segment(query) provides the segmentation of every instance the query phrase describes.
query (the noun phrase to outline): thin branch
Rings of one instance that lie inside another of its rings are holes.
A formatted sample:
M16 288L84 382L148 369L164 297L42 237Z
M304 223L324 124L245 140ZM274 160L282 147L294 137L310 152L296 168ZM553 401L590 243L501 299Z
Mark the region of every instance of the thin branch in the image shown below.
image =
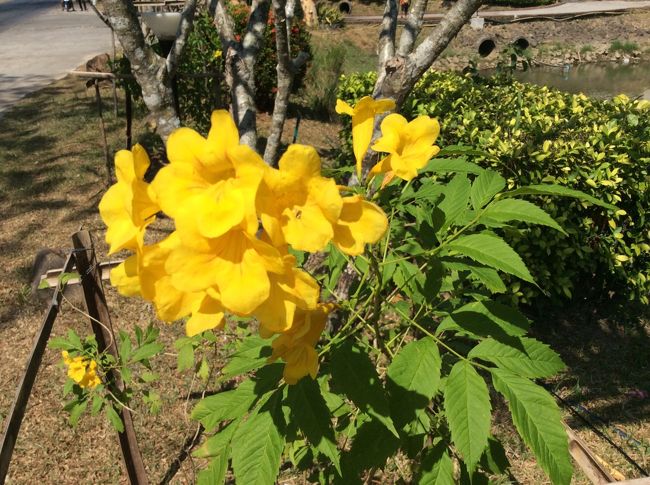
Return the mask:
M398 9L397 0L386 0L386 4L384 10L379 39L378 48L379 59L378 60L378 69L381 70L387 61L395 55L395 43Z
M179 64L188 38L192 30L197 4L197 0L186 0L177 31L175 40L166 60L166 66L169 77L174 77Z
M412 85L430 68L433 63L458 33L463 26L478 9L484 0L458 0L436 27L415 50L409 57L411 62L415 65L415 69L413 73L415 80Z
M398 50L398 55L403 56L410 54L413 49L415 42L421 31L423 24L424 15L428 4L428 0L416 0L409 13L401 35Z
M289 51L289 41L286 12L286 0L272 0L273 5L276 40L277 62L276 70L277 74L277 91L275 97L271 128L264 154L264 159L267 164L272 165L277 159L288 108L288 104L293 77L292 64Z

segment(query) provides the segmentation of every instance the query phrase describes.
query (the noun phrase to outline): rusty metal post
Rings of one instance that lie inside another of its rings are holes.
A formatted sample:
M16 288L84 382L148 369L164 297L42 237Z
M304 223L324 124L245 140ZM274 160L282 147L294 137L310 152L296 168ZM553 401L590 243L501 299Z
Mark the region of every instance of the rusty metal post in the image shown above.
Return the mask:
M97 341L99 352L107 351L117 358L117 349L115 338L101 281L101 270L97 261L91 236L88 231L82 230L72 235L75 252L77 270L80 276L88 312L91 318L91 325ZM130 411L123 407L120 414L124 425L124 432L119 433L119 439L125 464L131 485L146 485L148 481L144 465L138 444ZM118 373L112 371L109 376L110 382L106 385L116 387L119 393L123 389L123 384Z

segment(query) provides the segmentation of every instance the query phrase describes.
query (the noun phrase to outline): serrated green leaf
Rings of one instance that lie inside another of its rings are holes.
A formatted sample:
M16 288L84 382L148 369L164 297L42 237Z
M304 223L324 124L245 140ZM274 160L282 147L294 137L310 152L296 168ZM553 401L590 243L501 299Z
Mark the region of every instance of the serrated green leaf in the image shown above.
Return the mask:
M231 357L228 364L223 368L221 380L226 380L230 378L258 368L264 365L267 361L272 352L269 340L263 339L257 336L252 336L244 339L239 346L238 349Z
M42 279L39 284L37 288L38 289L47 289L51 287L47 279Z
M397 427L401 428L416 419L416 410L425 408L438 389L440 378L441 360L436 341L430 337L426 337L408 344L397 354L387 370L388 381L387 386L390 398L391 415Z
M444 193L445 197L436 207L444 213L444 222L438 231L441 232L453 225L466 209L470 196L471 185L469 180L465 174L458 174L446 185Z
M440 442L431 449L427 450L422 460L419 472L418 485L455 485L453 463L450 457L445 443Z
M495 364L501 368L523 377L536 378L549 377L564 369L565 365L559 356L547 345L532 338L522 337L519 342L523 348L517 348L497 341L493 339L487 339L481 342L469 352L468 358L478 358Z
M207 381L208 377L209 377L210 369L206 358L204 357L202 360L198 370L197 371L196 375L204 381Z
M529 271L517 253L502 239L490 233L483 232L483 233L462 236L447 245L448 250L452 251L456 251L474 260L498 270L514 275L527 282L534 283L534 280Z
M384 425L377 420L373 419L360 425L358 429L351 446L350 450L342 457L344 473L344 480L351 476L360 476L363 470L374 468L383 468L386 463L386 460L396 452L399 446L399 439L392 434Z
M473 470L480 459L487 444L490 432L491 407L488 389L485 382L469 362L463 360L456 363L453 367L447 379L444 394L444 405L453 441L464 460L469 470Z
M78 347L71 343L64 337L55 337L50 339L48 343L48 347L55 349L59 349L69 351L78 350Z
M330 362L333 383L337 386L358 406L360 410L374 417L384 424L395 436L399 436L390 417L389 406L380 380L374 365L366 352L350 342L346 342L334 351Z
M230 446L231 441L240 423L239 421L233 421L214 435L210 437L196 450L191 454L194 456L200 458L207 458L217 456L224 454L229 455L228 451Z
M228 467L228 454L222 454L213 459L207 467L199 472L197 476L197 485L217 485L225 483L225 478Z
M164 345L160 343L151 342L153 343L147 343L133 351L131 357L131 361L138 362L148 360L164 349Z
M180 347L178 352L177 359L177 367L178 371L184 371L188 369L194 368L195 354L193 345L191 343Z
M486 208L478 222L486 218L500 222L518 221L547 226L552 228L566 235L567 234L559 224L540 207L527 201L516 199L503 199L495 202Z
M500 369L491 369L495 389L503 395L508 401L508 405L515 425L524 442L529 446L535 455L540 465L556 485L570 485L573 470L568 449L568 443L567 436L562 424L560 411L554 400L544 389L527 379Z
M81 416L85 411L88 405L88 401L84 400L83 402L78 402L71 408L70 412L69 421L72 427L76 427Z
M131 356L132 349L131 340L128 334L124 331L120 331L119 334L120 341L119 352L119 356L120 360L124 363L128 362Z
M454 311L451 317L460 327L477 335L486 336L503 336L502 333L509 336L523 336L529 331L530 323L528 319L516 309L490 300L484 300L467 304Z
M104 399L102 395L98 393L96 393L93 397L91 409L91 414L94 416L98 414L101 410L104 404Z
M299 427L309 441L317 450L330 459L339 473L341 473L340 466L339 454L328 408L317 382L310 378L303 378L296 384L288 387L288 404L291 410L291 418Z
M282 416L278 399L270 399L264 407L256 411L238 427L232 442L232 463L236 482L248 485L271 485L275 483L279 470L284 442L275 420Z
M601 207L612 210L617 210L616 206L606 203L581 191L558 185L550 184L539 184L521 187L503 194L503 197L512 197L522 195L545 195L570 197L580 199Z
M475 266L469 269L470 273L492 293L504 293L507 288L497 271L491 268L485 267Z
M510 464L503 446L498 440L491 436L488 441L488 445L482 458L480 463L483 468L496 475L506 473L510 465Z
M505 179L496 172L490 170L486 170L477 177L472 184L470 196L473 208L478 210L486 205L492 198L495 195L505 187L506 183Z
M108 405L104 408L107 417L112 426L116 431L120 433L124 432L124 426L120 416L119 415L112 405Z
M239 418L247 413L258 397L258 393L254 392L256 383L252 380L248 379L239 384L236 389L219 393L211 396L206 397L197 403L191 414L192 419L200 421L208 431L217 427L221 421Z

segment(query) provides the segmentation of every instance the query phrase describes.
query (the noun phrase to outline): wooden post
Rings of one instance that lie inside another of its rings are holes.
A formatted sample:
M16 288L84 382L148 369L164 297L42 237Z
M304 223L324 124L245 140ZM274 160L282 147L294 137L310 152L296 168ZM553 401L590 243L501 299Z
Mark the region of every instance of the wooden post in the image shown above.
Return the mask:
M117 348L105 296L102 289L101 276L101 270L97 261L91 236L88 231L83 230L73 234L72 239L76 254L77 269L80 276L88 312L91 318L91 325L97 341L99 352L107 351L117 358ZM146 485L148 481L143 461L138 445L131 414L128 409L122 407L121 416L124 427L124 432L119 433L119 439L125 464L131 485ZM123 384L118 373L112 371L108 377L111 382L107 382L108 386L117 388L118 392L123 389Z
M62 298L62 284L58 281L52 300L39 332L36 337L22 378L18 385L16 395L8 414L5 425L0 453L0 484L4 483L7 474L14 448L32 388L40 366L54 322L57 316ZM63 272L71 272L75 260L71 252L64 265Z
M104 153L107 175L107 187L111 186L114 182L110 157L107 139L105 126L103 117L102 104L99 86L99 80L95 77L94 82L98 112L100 123L100 129L102 136L103 149Z

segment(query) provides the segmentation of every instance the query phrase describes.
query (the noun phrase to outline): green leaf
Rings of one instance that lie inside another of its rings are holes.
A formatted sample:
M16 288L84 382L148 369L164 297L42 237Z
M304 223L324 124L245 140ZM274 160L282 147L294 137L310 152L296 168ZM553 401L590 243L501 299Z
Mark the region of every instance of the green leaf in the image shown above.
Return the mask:
M440 442L429 450L428 449L422 460L419 472L418 485L455 485L453 464L448 452L445 442Z
M478 210L486 205L492 198L495 195L505 187L506 183L505 179L496 172L490 170L486 170L477 177L472 185L470 196L473 208Z
M194 456L200 458L207 458L222 455L222 454L229 455L228 451L233 437L239 425L240 421L234 421L228 425L217 433L210 437L196 450L191 454Z
M456 251L478 262L486 265L498 270L514 275L527 282L534 283L533 277L517 253L502 239L490 233L484 232L482 233L469 235L460 237L447 245L448 250L452 251Z
M527 201L516 199L503 199L495 202L486 208L478 222L486 218L500 222L519 221L547 226L557 230L565 235L567 234L559 224L540 207Z
M540 184L521 187L511 191L502 194L503 197L512 197L522 195L545 195L570 197L580 199L601 207L612 210L616 210L616 206L609 204L578 190L568 188L564 186L552 184Z
M194 367L195 358L194 347L191 343L181 346L178 352L177 359L177 367L178 371L184 371L190 369Z
M106 415L113 428L120 433L124 433L124 426L120 417L116 410L115 410L113 405L108 405L104 407Z
M523 336L529 331L530 323L528 319L516 309L490 300L468 303L452 313L451 318L462 328L478 335L487 336L498 336L503 333L510 336Z
M390 417L389 407L378 375L374 365L366 352L350 342L346 342L333 352L330 363L333 383L339 388L358 406L360 410L374 417L384 424L396 437L398 434Z
M481 174L486 170L473 163L469 162L464 158L445 159L443 158L434 158L428 163L422 171L422 173L434 172L435 173L442 173L451 172L464 173Z
M296 384L288 387L288 403L291 410L291 418L299 427L313 446L330 460L340 474L339 452L331 422L330 413L317 382L310 378L303 378Z
M548 346L532 338L521 337L519 341L523 347L523 350L497 341L493 339L487 339L481 342L469 352L468 358L478 358L495 364L501 368L523 377L536 378L549 377L564 369L565 365L559 356Z
M207 381L208 378L210 373L210 369L206 358L204 357L202 360L196 375L204 381Z
M209 463L208 467L198 473L197 478L197 485L216 485L225 483L225 478L228 467L228 455L224 453L218 456Z
M242 341L238 349L231 357L227 365L223 368L221 380L226 380L230 378L258 368L265 364L272 352L269 340L263 339L257 336L251 336Z
M125 363L129 361L131 355L132 349L131 339L127 333L121 330L119 333L120 342L119 351L119 355L121 362Z
M232 442L232 463L237 483L249 485L271 485L275 483L279 470L284 444L284 440L276 424L279 416L281 420L280 400L271 398L263 408L254 413L238 427Z
M85 411L88 405L88 401L84 400L75 404L70 411L69 419L71 426L75 427L78 423L81 416Z
M132 362L137 362L147 360L149 359L164 349L164 345L160 343L151 342L153 343L148 343L138 348L132 353L131 358Z
M453 441L466 463L469 470L473 470L487 445L490 429L491 407L488 389L485 382L468 361L459 361L453 367L446 381L444 396L444 405Z
M416 410L425 408L438 390L440 379L441 360L436 341L429 336L407 344L395 357L387 370L388 379L387 384L390 397L391 414L397 426L401 428L416 418Z
M248 379L239 384L236 389L219 393L211 396L206 397L197 403L191 414L192 419L200 421L207 430L215 429L221 421L238 418L246 414L257 399L258 395L255 391L256 382L251 379Z
M444 222L438 231L443 231L455 223L465 210L467 206L470 195L471 185L469 180L465 174L457 174L449 183L445 188L445 197L440 203L437 208L444 213Z
M474 266L469 269L470 273L492 293L504 293L508 289L496 270L486 267Z
M359 427L353 441L350 450L343 457L344 481L351 476L360 476L362 471L373 468L382 468L386 465L386 460L396 452L399 446L399 439L394 436L386 427L377 420L362 423Z
M491 436L488 441L488 445L482 458L481 459L481 466L493 474L503 474L507 472L508 468L510 468L510 464L503 446L498 440Z
M48 343L48 347L55 349L59 349L69 351L79 350L75 345L68 341L68 339L64 337L55 337L50 339Z
M104 404L104 399L102 395L98 393L95 393L93 397L91 409L91 415L95 416L96 415L100 412Z
M560 411L555 401L546 391L529 380L504 370L492 369L493 383L496 390L502 394L508 401L509 408L515 425L524 442L529 446L535 455L540 465L556 485L570 485L573 470L568 449L568 440L562 424Z

